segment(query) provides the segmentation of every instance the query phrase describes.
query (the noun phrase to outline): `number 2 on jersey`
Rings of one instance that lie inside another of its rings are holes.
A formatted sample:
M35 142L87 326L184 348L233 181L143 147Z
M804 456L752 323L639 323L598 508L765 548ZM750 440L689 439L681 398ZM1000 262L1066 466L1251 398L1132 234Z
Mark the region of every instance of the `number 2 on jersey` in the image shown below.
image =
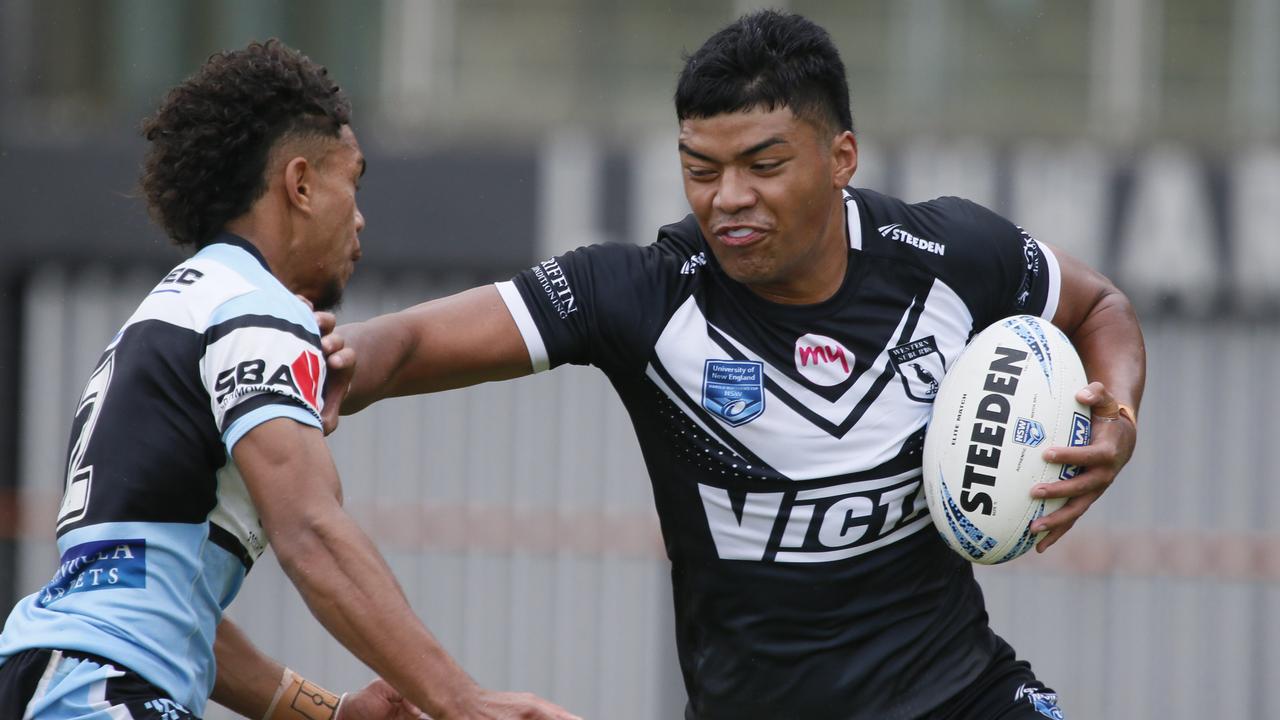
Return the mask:
M61 530L63 526L83 519L87 511L92 486L93 466L84 464L85 455L101 411L114 369L114 348L107 352L88 382L76 411L72 433L73 441L69 453L64 494L57 521L57 529Z

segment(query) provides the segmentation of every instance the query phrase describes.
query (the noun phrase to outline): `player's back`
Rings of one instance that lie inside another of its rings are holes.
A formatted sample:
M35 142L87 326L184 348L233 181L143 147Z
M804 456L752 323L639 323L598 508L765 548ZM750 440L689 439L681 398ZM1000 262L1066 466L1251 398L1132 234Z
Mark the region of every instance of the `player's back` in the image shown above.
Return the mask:
M17 604L0 638L0 660L29 648L55 648L97 654L132 669L199 715L215 679L212 646L218 621L266 544L257 515L229 453L236 440L258 423L285 416L317 427L322 366L317 329L308 308L274 279L258 251L241 238L222 236L165 276L111 341L95 367L74 415L68 451L66 485L56 524L60 564L47 586Z

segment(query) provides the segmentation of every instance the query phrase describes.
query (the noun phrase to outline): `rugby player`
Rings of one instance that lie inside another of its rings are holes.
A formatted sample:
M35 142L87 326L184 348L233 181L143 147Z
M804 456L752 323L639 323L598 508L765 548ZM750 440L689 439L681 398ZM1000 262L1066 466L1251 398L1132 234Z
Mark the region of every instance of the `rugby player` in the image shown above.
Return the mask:
M684 189L693 214L662 229L651 246L591 245L541 262L512 279L337 329L323 340L333 368L353 376L328 388L347 414L381 398L434 391L541 371L565 363L596 365L606 373L631 415L648 470L672 571L678 648L691 719L962 718L977 720L1062 717L1053 694L991 629L970 564L949 549L932 529L920 483L922 441L938 380L974 333L1010 314L1040 314L1068 332L1093 381L1076 396L1093 410L1095 435L1088 447L1048 449L1046 459L1089 466L1075 479L1034 488L1039 496L1070 498L1062 509L1038 521L1042 551L1057 541L1112 482L1132 453L1146 361L1140 329L1127 298L1107 279L982 206L952 196L915 204L849 185L859 159L843 65L827 33L801 16L765 11L747 15L715 34L685 62L675 94Z
M571 718L567 712L531 695L482 690L450 657L416 617L380 553L343 510L340 482L320 428L325 365L312 309L335 306L361 252L359 234L365 226L355 196L366 163L350 123L350 104L322 67L275 40L212 56L195 75L172 90L143 128L150 145L141 184L154 216L176 243L198 251L162 278L100 356L77 410L70 441L65 493L56 524L61 563L47 585L18 603L0 635L0 717L18 720L89 718L175 720L202 715L209 697L249 718L343 720L418 718L420 707L436 718ZM265 657L222 613L268 544L322 626L384 679L344 700Z

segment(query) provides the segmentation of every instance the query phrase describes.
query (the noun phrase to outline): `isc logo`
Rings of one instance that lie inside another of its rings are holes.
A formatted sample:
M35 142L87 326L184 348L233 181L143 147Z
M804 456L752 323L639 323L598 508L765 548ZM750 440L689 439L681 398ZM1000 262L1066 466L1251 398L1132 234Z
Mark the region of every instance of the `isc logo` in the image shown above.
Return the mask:
M304 351L289 364L280 364L267 376L267 361L257 359L240 362L234 367L219 372L215 380L216 401L221 405L227 399L257 390L285 389L302 398L314 409L319 409L317 400L320 380L320 362L317 353Z
M890 480L857 482L796 492L791 503L785 499L793 493L769 492L746 493L739 510L726 489L699 484L699 491L718 555L721 559L787 562L828 562L858 555L869 549L868 545L924 513L928 506L917 478L894 487L883 488Z

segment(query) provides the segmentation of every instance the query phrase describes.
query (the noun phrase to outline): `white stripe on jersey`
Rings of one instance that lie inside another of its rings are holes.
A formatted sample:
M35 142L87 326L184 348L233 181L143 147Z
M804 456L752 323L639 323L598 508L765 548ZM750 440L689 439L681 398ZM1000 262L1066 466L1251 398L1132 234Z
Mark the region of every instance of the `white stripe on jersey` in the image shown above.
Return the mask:
M846 208L846 219L850 248L857 250L862 250L862 233L860 221L860 211L856 202L853 198L852 194L846 189L843 196Z
M218 307L231 299L253 292L257 288L238 273L217 261L196 256L182 263L175 269L187 268L202 272L202 277L192 285L184 286L169 282L161 282L143 301L135 312L121 328L116 338L131 325L147 320L158 320L197 332L204 332L207 327L209 318ZM181 294L181 301L176 301L173 294Z
M525 303L513 281L502 281L495 284L523 339L530 356L533 373L541 372L550 369L549 356L541 335Z
M1051 248L1037 240L1037 244L1045 258L1049 276L1045 306L1042 312L1041 317L1052 322L1060 300L1061 284L1061 270L1057 259Z

